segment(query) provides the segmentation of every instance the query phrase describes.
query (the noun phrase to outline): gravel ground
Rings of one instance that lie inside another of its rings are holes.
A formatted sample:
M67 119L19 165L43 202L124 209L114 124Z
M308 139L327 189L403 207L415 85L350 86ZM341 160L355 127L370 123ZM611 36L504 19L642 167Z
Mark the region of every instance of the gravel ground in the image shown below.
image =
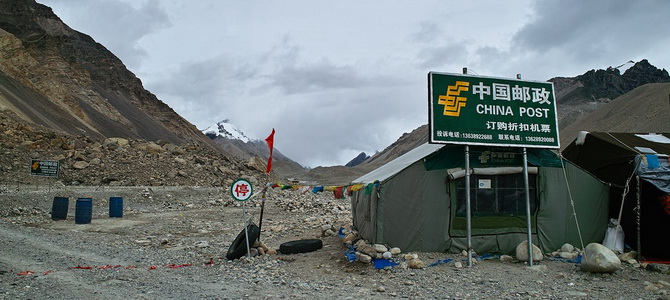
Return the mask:
M430 267L421 269L395 268L377 270L373 265L347 261L344 254L347 249L338 236L321 236L321 226L328 224L337 228L350 225L350 216L348 199L334 199L330 193L315 194L292 191L269 190L262 225L261 241L271 248L278 248L281 243L293 240L320 237L325 247L314 252L288 255L266 255L229 261L224 258L229 246L242 227L242 203L233 201L227 190L210 188L121 187L115 188L88 187L52 189L25 187L22 191L0 186L0 299L345 299L381 299L398 298L421 299L668 299L670 276L627 264L613 274L582 273L574 263L546 259L539 263L540 269L530 269L522 263L503 262L497 259L481 260L471 268L457 268L453 262L466 260L462 256L444 253L416 253ZM93 214L91 224L74 224L74 205L77 197L93 197ZM71 197L67 220L51 220L50 211L54 196ZM124 214L122 218L109 218L107 199L112 196L124 197ZM260 196L244 205L247 216L257 223L260 215Z

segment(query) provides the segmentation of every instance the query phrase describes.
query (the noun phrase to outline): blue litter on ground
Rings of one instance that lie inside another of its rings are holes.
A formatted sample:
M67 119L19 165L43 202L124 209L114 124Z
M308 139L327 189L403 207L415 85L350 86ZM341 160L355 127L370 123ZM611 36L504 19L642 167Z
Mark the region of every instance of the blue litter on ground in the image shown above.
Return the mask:
M389 267L393 267L398 265L400 264L392 260L386 259L379 259L375 258L373 259L372 259L375 269L383 269Z
M478 257L476 257L476 260L480 261L481 260L498 259L499 259L501 255L495 254L485 253Z
M353 245L349 245L347 251L345 251L345 255L347 258L349 262L355 261L356 260L355 249Z
M582 255L578 255L576 258L572 259L567 259L560 257L549 257L548 259L552 261L559 261L564 262L577 264L581 264L582 259Z
M581 264L582 259L582 255L578 255L575 259L568 260L568 262L577 264Z
M446 264L454 260L452 259L447 258L443 260L439 260L429 265L428 266L428 267L432 267L443 263Z
M340 227L337 234L338 234L339 237L343 239L345 236L343 232L344 228L345 227Z

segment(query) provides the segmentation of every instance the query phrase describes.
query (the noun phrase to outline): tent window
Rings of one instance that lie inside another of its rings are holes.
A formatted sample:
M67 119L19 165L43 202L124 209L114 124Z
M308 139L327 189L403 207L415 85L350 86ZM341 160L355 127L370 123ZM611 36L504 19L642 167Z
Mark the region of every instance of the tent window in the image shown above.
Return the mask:
M473 216L525 216L526 213L525 206L524 182L523 173L516 174L494 175L482 175L472 174L470 180L471 208ZM456 216L461 217L466 217L465 188L465 179L462 178L456 181L457 193L456 197L457 201L457 207ZM537 205L536 188L536 174L529 174L529 184L531 211L534 214Z

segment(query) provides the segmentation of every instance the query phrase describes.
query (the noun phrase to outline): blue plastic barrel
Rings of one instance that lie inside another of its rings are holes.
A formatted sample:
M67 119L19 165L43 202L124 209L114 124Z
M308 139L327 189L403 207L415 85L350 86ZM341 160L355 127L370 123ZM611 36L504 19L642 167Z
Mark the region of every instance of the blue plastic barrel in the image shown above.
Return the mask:
M92 198L78 198L76 202L75 209L75 224L87 224L91 223L92 213Z
M64 220L68 217L67 216L69 205L69 198L67 197L54 197L52 206L51 215L52 220Z
M123 198L121 197L110 197L109 204L109 217L113 217L120 218L123 216Z

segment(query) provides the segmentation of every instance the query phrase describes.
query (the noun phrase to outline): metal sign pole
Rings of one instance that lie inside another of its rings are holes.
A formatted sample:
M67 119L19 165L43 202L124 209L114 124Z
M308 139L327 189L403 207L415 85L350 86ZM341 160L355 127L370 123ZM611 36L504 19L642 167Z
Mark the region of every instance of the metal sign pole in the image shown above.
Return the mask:
M251 257L249 241L249 237L248 233L247 224L246 211L245 209L246 205L246 201L244 201L242 206L243 210L243 223L245 234L245 238L247 250L248 258L250 259Z
M250 260L251 257L247 222L246 213L246 201L253 197L253 188L251 184L248 180L240 178L231 185L231 196L238 201L242 201L243 219L243 223L245 235L245 240L247 248L247 253Z
M527 150L525 146L523 149L523 169L524 177L525 197L526 207L527 229L528 255L528 262L529 266L533 266L533 251L531 224L530 196L529 193L529 178L528 173L527 154Z
M468 267L472 267L472 243L471 234L472 236L471 229L471 206L470 183L470 176L469 149L469 145L465 145L465 175L466 197L466 219L467 237L468 259Z

